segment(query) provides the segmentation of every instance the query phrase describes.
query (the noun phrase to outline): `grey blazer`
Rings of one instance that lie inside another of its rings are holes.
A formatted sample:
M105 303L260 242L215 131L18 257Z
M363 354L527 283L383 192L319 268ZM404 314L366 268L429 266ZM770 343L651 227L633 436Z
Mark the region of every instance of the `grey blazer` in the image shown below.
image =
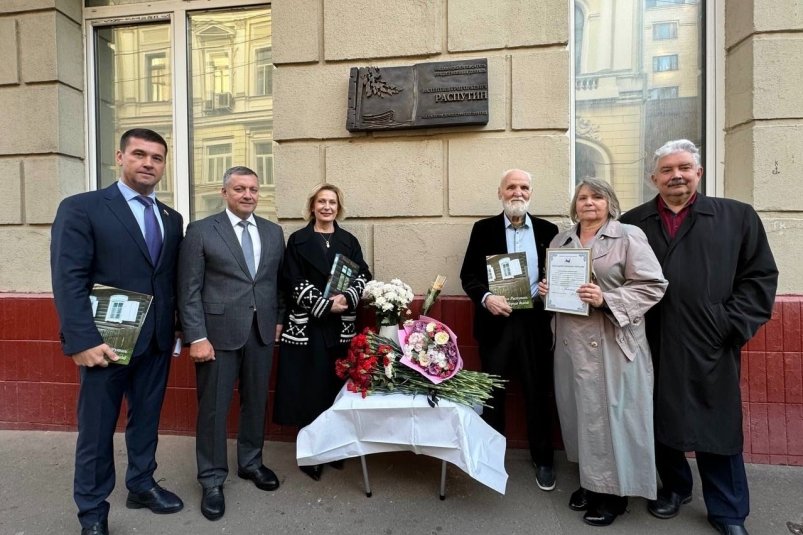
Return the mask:
M283 300L278 289L285 247L282 229L276 224L255 215L261 246L261 256L255 279L250 277L241 246L225 211L190 224L180 250L178 269L178 308L186 343L207 338L216 350L235 350L244 346L249 336L255 310L260 335L264 343L273 343L277 321L284 316Z

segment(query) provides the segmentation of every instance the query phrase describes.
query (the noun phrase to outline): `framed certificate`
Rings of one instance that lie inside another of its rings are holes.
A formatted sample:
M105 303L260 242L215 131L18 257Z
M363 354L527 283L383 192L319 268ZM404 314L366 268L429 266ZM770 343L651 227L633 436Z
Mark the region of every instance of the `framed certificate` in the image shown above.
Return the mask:
M589 304L581 300L577 291L580 285L589 283L591 279L591 249L557 248L551 248L546 250L546 280L550 290L545 297L545 310L578 315L589 315Z

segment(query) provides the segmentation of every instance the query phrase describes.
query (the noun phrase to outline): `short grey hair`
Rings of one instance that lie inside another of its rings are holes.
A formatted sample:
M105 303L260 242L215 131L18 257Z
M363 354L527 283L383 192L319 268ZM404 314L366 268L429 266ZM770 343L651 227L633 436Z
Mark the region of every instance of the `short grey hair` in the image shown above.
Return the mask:
M665 156L679 152L686 152L692 155L696 166L699 167L701 163L699 149L692 141L685 139L679 139L666 142L663 146L656 150L653 156L653 175L658 167L659 160Z
M231 177L235 175L240 176L253 176L257 177L257 181L259 181L258 175L251 169L247 167L243 166L234 166L225 171L223 178L223 183L222 187L226 188Z
M573 223L577 223L578 219L576 205L580 190L585 186L589 188L593 193L602 195L607 200L608 206L608 215L610 219L617 220L621 214L620 203L612 186L606 181L596 178L583 178L577 185L570 206L570 217Z
M514 169L509 169L504 171L500 180L499 188L501 188L504 184L509 175L515 172L523 174L527 177L529 182L529 186L532 188L533 177L530 173L521 169L517 169L513 168Z

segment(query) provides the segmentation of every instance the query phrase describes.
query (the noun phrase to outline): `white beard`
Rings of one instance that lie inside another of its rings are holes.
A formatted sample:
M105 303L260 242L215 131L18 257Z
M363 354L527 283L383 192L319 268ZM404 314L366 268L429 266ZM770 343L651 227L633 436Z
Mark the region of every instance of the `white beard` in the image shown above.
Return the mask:
M530 203L529 201L519 200L511 200L509 201L503 201L503 208L505 213L508 218L521 217L525 215L528 212Z

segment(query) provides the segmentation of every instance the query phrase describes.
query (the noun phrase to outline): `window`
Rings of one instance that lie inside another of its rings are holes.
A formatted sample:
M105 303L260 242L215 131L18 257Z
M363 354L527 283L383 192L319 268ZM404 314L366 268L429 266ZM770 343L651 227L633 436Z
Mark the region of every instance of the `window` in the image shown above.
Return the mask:
M218 183L222 184L222 180L226 170L232 167L232 144L219 144L215 145L211 145L206 148L206 183Z
M649 8L664 7L673 6L681 4L698 4L699 0L646 0L646 7Z
M272 77L273 73L272 56L271 48L267 47L255 50L255 77L256 85L254 93L259 96L267 96L272 95Z
M573 136L573 178L575 182L585 177L595 177L612 183L624 211L655 196L656 191L650 179L652 153L670 139L687 138L702 146L704 142L704 115L706 108L703 87L706 71L704 45L706 37L703 22L704 8L696 1L683 2L628 0L617 0L615 10L610 2L592 2L576 0L573 5L575 35L571 40L575 65ZM627 21L617 17L620 12L628 12ZM637 19L641 24L630 24Z
M678 57L676 53L672 55L668 55L658 56L653 57L653 72L660 72L673 71L678 70Z
M166 55L162 52L157 54L150 54L146 55L147 69L147 100L151 102L162 102L168 100L169 82L166 59Z
M234 164L262 166L262 179L273 184L271 139L273 122L270 7L252 0L205 0L201 1L169 0L84 0L96 7L84 10L84 23L91 46L86 47L88 67L89 133L91 142L87 144L89 175L99 188L117 181L119 171L114 160L116 146L122 133L132 127L150 128L160 133L168 141L168 156L165 174L156 189L159 199L182 212L186 221L196 220L221 209L220 188L224 171ZM260 197L257 214L275 220L277 216L274 190L272 185L270 191Z
M272 141L254 143L254 157L255 161L254 170L257 174L260 181L260 185L267 186L274 186L273 164Z
M671 86L669 87L662 87L654 88L650 89L649 97L651 100L658 99L678 98L678 86Z
M662 22L653 24L653 40L662 40L677 39L677 22Z
M231 93L231 74L229 57L227 52L216 51L209 53L207 67L208 78L207 85L214 94Z

